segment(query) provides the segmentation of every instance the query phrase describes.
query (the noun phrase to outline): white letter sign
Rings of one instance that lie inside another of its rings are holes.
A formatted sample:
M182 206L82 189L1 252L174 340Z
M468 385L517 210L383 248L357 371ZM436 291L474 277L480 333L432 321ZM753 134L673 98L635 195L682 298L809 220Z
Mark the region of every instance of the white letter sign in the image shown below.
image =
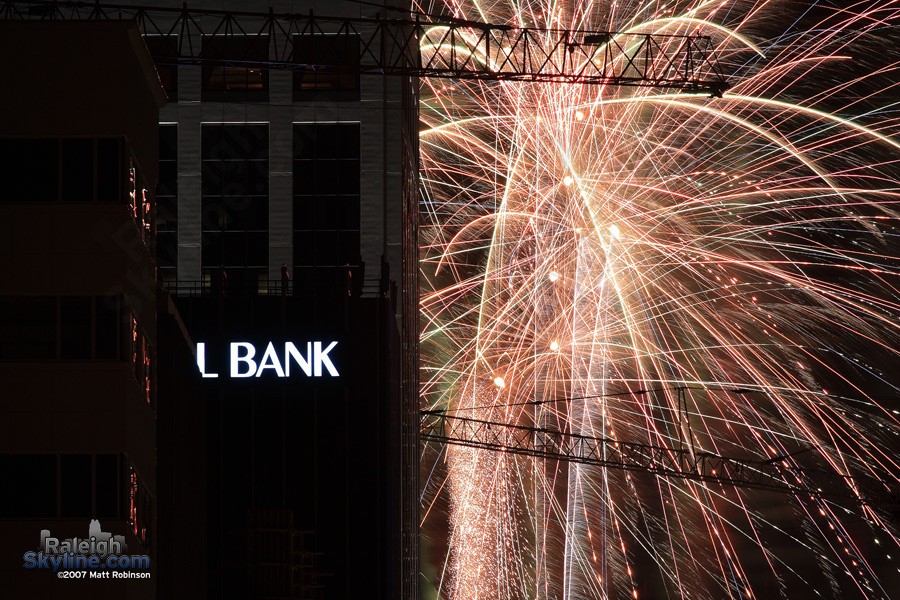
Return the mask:
M305 343L305 353L292 342L285 342L283 356L278 355L274 342L269 342L258 364L255 359L257 352L253 342L233 342L229 344L229 378L258 378L270 373L279 378L290 378L292 373L292 362L307 377L323 377L323 370L331 377L338 377L339 373L329 354L337 345L338 341L332 341L326 345L320 340ZM207 350L206 343L198 342L196 346L196 359L198 368L203 378L219 378L219 373L208 371Z

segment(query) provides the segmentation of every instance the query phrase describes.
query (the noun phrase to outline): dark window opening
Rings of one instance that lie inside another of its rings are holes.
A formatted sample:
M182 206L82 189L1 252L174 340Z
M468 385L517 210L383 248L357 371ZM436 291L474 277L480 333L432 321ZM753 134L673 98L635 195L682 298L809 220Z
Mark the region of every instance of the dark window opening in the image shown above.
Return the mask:
M121 471L119 463L119 456L115 454L105 454L95 456L96 466L95 476L96 484L96 518L119 518L119 502L121 485L119 477Z
M173 219L177 214L177 205L173 203L163 206L159 206L161 202L160 198L171 198L176 196L177 192L177 162L173 160L166 160L160 159L159 164L159 179L157 193L158 206L157 206L158 211L163 208L167 209L171 215L160 215L158 212L158 217L162 222L158 221L158 226L163 227L165 222L169 219Z
M62 139L62 201L85 202L92 201L94 197L94 145L92 139Z
M267 125L227 125L209 124L202 127L202 169L201 178L202 200L202 263L205 286L211 290L214 281L223 280L215 289L232 294L255 294L266 290L268 267L269 174ZM224 269L224 278L219 270Z
M164 232L158 232L156 240L157 266L162 269L177 267L177 233L166 231Z
M23 455L0 455L0 478L5 483L0 488L0 518L120 518L124 486L121 477L121 457L117 454L27 454Z
M0 179L3 183L4 191L0 196L0 200L17 201L57 201L59 196L59 145L57 139L0 139Z
M0 139L0 179L4 184L4 193L0 195L0 201L23 202L39 201L48 202L64 201L71 202L121 202L125 200L123 192L123 138L57 138L53 139Z
M111 139L99 139L97 147L97 200L103 202L116 202L123 197L122 189L123 179L122 174L123 166L122 157L123 153L122 148L123 140L110 138Z
M268 71L263 68L268 61L269 37L262 35L229 35L227 36L204 36L201 57L204 65L202 69L202 101L241 102L268 101Z
M93 358L104 360L116 360L119 335L118 322L121 297L34 297L0 296L0 360L54 360L58 358L76 360L89 360Z
M65 359L91 359L92 297L61 297L60 302L60 358Z
M4 482L0 489L0 517L11 518L55 517L57 513L57 455L0 455L0 478Z
M61 517L92 517L92 491L93 487L92 470L92 456L85 454L81 455L62 455L60 479L61 487L60 499Z
M293 101L325 100L332 101L358 100L360 84L359 72L360 58L360 41L357 35L302 34L293 36L293 59L298 66L293 75Z
M322 295L342 295L348 293L353 278L361 279L360 233L360 123L304 123L294 125L293 172L293 238L295 275L294 280L295 294Z
M177 147L177 124L159 124L159 156L160 160L169 161L176 161L178 156Z
M226 91L239 90L264 90L263 73L262 69L227 67L212 67L209 78L206 82L206 89L211 90L222 90Z
M268 124L203 124L201 131L201 157L203 161L222 160L268 160Z
M55 297L14 297L0 297L0 359L39 360L56 359L57 302Z
M177 262L178 258L177 231L178 205L177 187L178 183L177 140L177 124L160 124L159 129L159 181L156 198L156 260L160 276L164 284L177 280Z
M103 360L115 360L117 356L117 351L119 335L118 331L119 315L119 310L121 303L120 296L102 296L95 298L95 322L96 358Z

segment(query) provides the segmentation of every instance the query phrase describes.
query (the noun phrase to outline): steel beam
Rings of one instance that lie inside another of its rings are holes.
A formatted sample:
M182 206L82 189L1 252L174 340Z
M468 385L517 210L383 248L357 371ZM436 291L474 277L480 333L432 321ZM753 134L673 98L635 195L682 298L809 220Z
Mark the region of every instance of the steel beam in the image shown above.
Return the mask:
M628 471L646 473L663 477L698 481L742 488L762 489L809 498L849 499L855 503L870 506L897 506L900 502L897 492L881 480L870 478L850 478L831 471L803 469L787 457L763 460L726 457L702 451L661 447L588 436L542 428L507 424L451 415L441 411L422 411L421 441L457 445L513 454L587 464Z
M49 0L25 0L0 3L0 20L136 19L144 35L168 38L170 50L153 58L160 65L193 65L313 71L320 73L357 73L501 81L517 81L662 88L721 97L728 85L715 60L712 39L707 36L522 28L410 13L402 18L348 18L293 14L203 10L186 7L176 8ZM244 57L204 55L203 40L209 36L264 40L269 49L267 60L248 60ZM323 36L343 36L358 53L349 60L328 56L305 57L301 49L308 46L303 40Z

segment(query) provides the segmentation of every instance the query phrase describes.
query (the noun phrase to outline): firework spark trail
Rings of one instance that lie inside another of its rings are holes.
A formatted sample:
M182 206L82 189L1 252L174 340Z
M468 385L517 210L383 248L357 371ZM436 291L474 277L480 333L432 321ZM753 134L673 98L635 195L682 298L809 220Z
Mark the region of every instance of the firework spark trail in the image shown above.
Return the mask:
M875 0L839 10L781 2L449 2L443 9L456 17L527 27L709 35L734 87L715 101L662 90L509 82L427 80L422 93L423 241L423 406L510 425L531 425L680 452L772 461L786 468L844 476L843 494L867 495L866 478L886 480L898 489L897 414L887 398L898 395L899 321L900 118L892 99L900 8ZM893 562L900 558L896 528L882 508L808 495L778 495L725 485L451 446L424 450L424 543L432 544L435 592L452 599L568 598L743 598L803 594L845 598L889 598L900 585ZM816 485L815 480L785 474L790 485ZM422 52L442 52L425 37Z

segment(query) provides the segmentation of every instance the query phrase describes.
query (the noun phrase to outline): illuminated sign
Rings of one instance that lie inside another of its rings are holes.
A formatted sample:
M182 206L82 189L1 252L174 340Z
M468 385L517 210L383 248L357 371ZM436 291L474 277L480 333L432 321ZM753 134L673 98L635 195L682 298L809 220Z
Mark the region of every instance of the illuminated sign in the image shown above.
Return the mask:
M322 377L325 371L332 377L338 377L339 373L328 355L338 343L334 340L324 348L321 341L306 342L305 353L301 352L293 342L285 342L283 354L279 355L273 343L269 342L261 358L256 360L256 347L251 342L232 342L229 347L229 377L234 378L260 377L268 370L279 378L291 377L293 363L307 377ZM207 371L206 344L198 341L196 359L201 375L205 378L218 378L220 374Z

